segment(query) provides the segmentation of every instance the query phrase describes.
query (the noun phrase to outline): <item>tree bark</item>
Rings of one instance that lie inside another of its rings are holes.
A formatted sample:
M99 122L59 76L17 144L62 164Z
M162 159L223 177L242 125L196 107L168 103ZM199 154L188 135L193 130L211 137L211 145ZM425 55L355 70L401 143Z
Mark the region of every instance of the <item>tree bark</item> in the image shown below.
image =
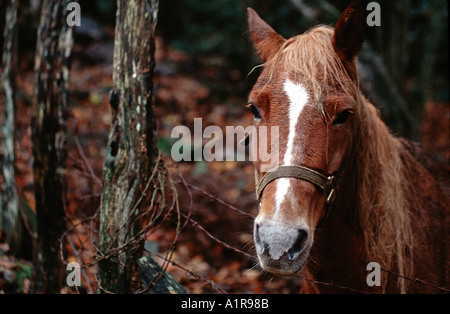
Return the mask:
M15 119L16 79L17 51L17 18L18 0L10 0L7 5L3 41L2 70L2 93L4 97L3 112L3 117L1 126L2 138L2 174L1 209L0 226L5 236L6 241L9 245L10 253L16 256L20 255L22 232L23 231L20 217L18 196L16 188L15 173L15 151L14 147L15 139Z
M43 0L38 35L35 62L35 73L34 96L32 108L32 131L34 180L35 186L37 226L37 238L35 242L34 265L34 293L59 293L61 287L64 271L60 256L59 243L60 238L66 227L65 215L66 197L66 169L65 165L67 152L66 137L66 123L67 109L69 61L72 44L72 29L66 23L66 7L69 1L63 0Z
M151 209L147 208L152 194L149 190L155 159L157 152L155 138L155 122L152 108L154 55L154 32L157 20L158 0L118 0L115 39L113 85L110 100L113 116L112 126L109 137L107 154L103 167L103 188L100 209L99 257L99 292L124 293L136 292L142 288L138 259L142 256L145 233L143 226L148 225Z

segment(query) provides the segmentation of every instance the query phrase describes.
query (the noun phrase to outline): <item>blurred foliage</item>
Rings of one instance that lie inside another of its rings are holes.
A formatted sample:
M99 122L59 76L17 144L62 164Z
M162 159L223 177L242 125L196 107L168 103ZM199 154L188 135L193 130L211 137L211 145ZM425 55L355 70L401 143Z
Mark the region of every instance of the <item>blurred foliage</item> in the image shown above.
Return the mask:
M24 284L26 279L31 279L32 277L32 268L30 265L23 263L19 262L18 261L16 265L17 267L14 271L15 276L16 280L16 289L15 293L22 293L24 288Z
M3 256L3 258L0 253L0 292L17 294L18 293L28 293L29 288L29 284L32 277L32 267L29 262L16 260L11 257Z
M245 80L245 76L259 61L253 52L247 29L246 7L252 7L276 30L282 35L287 38L303 32L315 25L322 24L334 25L340 14L348 4L349 0L178 0L160 0L160 6L157 33L170 45L191 55L194 62L201 65L221 68L225 71L232 69L238 69L243 72L237 80ZM366 38L376 53L381 56L406 101L411 104L413 113L415 107L422 107L427 96L439 101L448 101L448 2L444 0L406 0L404 1L379 1L382 11L382 27L373 27L368 29ZM116 0L79 0L83 16L90 17L101 23L114 26L115 22ZM22 0L21 5L22 14L25 14L27 23L21 23L29 28L20 32L21 41L25 37L36 34L29 30L32 12L39 9L39 0ZM369 0L362 0L365 6ZM194 67L192 71L199 70Z
M234 0L213 0L209 1L199 0L169 0L160 2L160 13L158 25L158 31L163 38L175 48L182 50L198 58L213 57L222 57L227 64L237 67L242 67L246 65L250 68L253 59L253 65L257 62L254 56L247 29L247 17L246 8L250 6L256 8L270 24L283 34L290 36L297 34L299 29L306 29L305 21L298 18L298 14L289 2L284 1L270 0L259 1L253 0L238 1Z
M34 233L37 231L36 224L36 214L31 207L24 198L20 197L20 203L22 211L21 213L23 216L21 217L27 221L25 223L28 228L30 232Z
M172 0L172 1L160 1L160 12L159 25L163 30L165 39L169 39L174 47L195 55L206 55L223 56L232 60L241 60L246 53L246 46L245 39L242 35L245 25L245 20L237 17L244 17L244 7L240 1L230 0L213 0L209 1L197 0Z
M213 0L209 1L199 0L166 0L160 2L160 13L158 25L158 31L163 38L176 48L183 50L197 57L214 56L224 57L227 61L236 66L242 66L251 61L256 62L247 30L247 18L246 7L252 7L275 29L286 38L296 35L319 23L329 24L335 22L339 15L340 11L330 12L319 12L314 21L302 18L295 6L294 1L282 0L245 0L241 1L231 0ZM339 1L345 3L341 6L345 8L347 1ZM314 9L314 1L310 4Z
M246 19L246 7L253 7L261 16L266 21L283 36L290 37L300 33L319 23L324 24L334 25L339 15L348 4L348 0L320 1L272 0L246 0L242 1L230 0L161 0L160 5L160 12L158 30L165 40L176 48L183 50L197 57L202 58L209 56L223 57L233 65L240 66L247 64L252 60L252 51L248 36ZM427 39L431 34L431 24L435 15L442 14L440 26L436 61L440 70L448 66L448 3L444 0L411 0L407 1L385 1L381 2L382 12L382 27L368 29L367 40L372 43L376 51L383 56L389 67L393 66L404 67L407 74L412 76L417 70L417 60L421 59L427 46ZM393 56L397 50L393 44L409 48L400 55ZM310 14L307 18L303 14Z
M192 66L182 70L194 74L203 81L213 94L226 99L231 92L243 96L247 93L256 75L245 77L259 61L254 52L247 29L247 20L246 7L252 7L277 31L286 38L299 34L318 24L334 25L349 1L343 0L160 0L160 6L157 32L170 46L188 53L192 58ZM382 11L382 27L368 28L366 39L375 53L381 57L400 93L416 121L420 121L421 115L425 102L429 99L445 102L449 100L448 51L448 0L405 0L403 1L379 1ZM26 51L26 47L35 47L35 24L28 21L37 21L39 0L23 0L20 7L22 19L19 31L19 51ZM115 23L116 0L80 0L83 16L113 27ZM204 68L213 68L223 73L214 80L209 76L202 77L201 73ZM362 0L365 6L369 0Z
M80 6L82 10L82 15L90 16L94 18L99 22L107 24L114 26L115 22L116 13L117 1L109 0L97 0L93 1L89 0L79 0Z
M158 31L167 43L190 54L196 63L205 64L213 58L226 69L230 67L242 70L241 80L246 80L245 76L259 61L255 56L248 34L247 25L246 7L251 7L281 35L288 38L303 32L318 24L335 25L340 14L348 4L349 0L239 0L161 0ZM404 1L380 1L382 26L367 28L366 40L372 48L372 52L380 56L415 121L414 124L420 125L423 109L427 100L449 101L448 56L448 2L444 0L406 0ZM417 134L417 130L411 130L411 134L406 135ZM364 7L370 1L363 1ZM246 92L241 87L240 92Z

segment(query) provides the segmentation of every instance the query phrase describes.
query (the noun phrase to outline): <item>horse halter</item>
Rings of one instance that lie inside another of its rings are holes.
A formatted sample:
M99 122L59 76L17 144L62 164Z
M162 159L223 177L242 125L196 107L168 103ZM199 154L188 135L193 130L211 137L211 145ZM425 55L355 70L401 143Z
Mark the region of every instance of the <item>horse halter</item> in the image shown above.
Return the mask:
M259 182L259 173L255 170L256 194L257 199L260 200L264 189L271 182L280 178L293 178L306 181L311 183L323 191L326 199L326 213L319 225L325 220L328 215L329 209L334 201L335 199L335 193L337 182L336 180L337 172L336 172L329 176L326 176L316 171L306 167L293 165L291 166L281 166L273 169L266 173Z

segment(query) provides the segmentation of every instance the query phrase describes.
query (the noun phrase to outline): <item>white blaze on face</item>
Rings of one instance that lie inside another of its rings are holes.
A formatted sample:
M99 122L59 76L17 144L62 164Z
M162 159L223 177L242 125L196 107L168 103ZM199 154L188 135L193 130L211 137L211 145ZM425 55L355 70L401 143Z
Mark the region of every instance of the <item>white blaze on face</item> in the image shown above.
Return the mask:
M288 114L289 118L289 130L286 151L283 160L283 166L292 165L293 151L296 127L301 113L308 102L309 98L306 88L301 83L295 83L288 79L284 82L284 90L288 97L289 101L289 110ZM276 204L276 208L275 217L279 211L281 204L286 196L292 179L282 178L277 181Z

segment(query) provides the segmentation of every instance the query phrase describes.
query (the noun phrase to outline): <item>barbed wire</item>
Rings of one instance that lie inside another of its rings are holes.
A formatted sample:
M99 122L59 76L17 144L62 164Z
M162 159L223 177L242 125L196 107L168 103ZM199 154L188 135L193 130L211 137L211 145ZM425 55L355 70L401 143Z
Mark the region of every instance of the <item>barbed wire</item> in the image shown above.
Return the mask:
M147 210L134 219L138 221L140 216L151 214L150 222L134 237L123 246L118 248L111 248L107 254L101 253L95 245L95 239L98 235L95 225L98 218L98 209L91 217L85 217L69 227L60 239L60 252L61 258L66 265L63 244L67 238L76 259L80 261L84 279L90 293L94 293L96 287L105 293L112 293L103 288L96 275L95 282L91 282L86 270L97 265L100 260L120 253L129 245L136 245L139 241L143 241L147 236L162 226L168 219L172 211L176 212L176 217L175 235L164 255L152 253L163 261L161 269L148 286L139 292L144 293L160 280L167 270L168 266L172 265L184 271L189 276L206 284L219 293L229 293L214 282L185 267L173 260L173 256L179 237L184 229L189 225L203 232L207 237L225 248L253 260L253 255L238 248L215 236L198 221L192 218L194 203L193 190L202 194L214 201L246 218L256 219L253 215L244 211L203 189L187 181L179 169L178 165L174 163L163 155L159 155L157 163L151 176L146 185L144 192L148 190L153 179L158 176L158 186L152 186L152 193L160 193L160 203L156 211L154 207L155 196L151 198L152 202L147 206ZM93 182L101 185L101 181L95 174L75 135L75 144L84 166L79 170L86 176L92 178ZM369 292L332 282L319 281L297 273L296 277L313 283L317 285L329 286L355 293L371 294ZM402 275L388 269L382 268L380 270L389 274L418 284L422 284L449 293L450 289L433 284L419 278L414 278ZM68 235L73 233L77 236L76 228L81 228L89 231L90 235L86 241L78 240L78 247ZM182 210L178 201L178 189L180 185L186 192L189 199L188 205ZM357 261L367 266L367 262L329 249L315 243L319 247L349 259ZM85 262L85 257L79 252L86 250L94 253L98 258ZM171 202L166 203L167 193L171 194ZM177 179L170 173L169 168L174 169ZM136 208L142 202L141 198L136 204Z
M416 278L409 277L398 273L394 271L381 267L380 266L380 270L386 273L403 279L408 280L417 284L421 284L440 290L444 292L450 292L449 288L439 286L428 282L422 279L416 277ZM315 243L316 246L334 255L339 255L349 260L352 260L357 262L363 265L367 265L370 263L367 261L365 261L352 256L347 255L342 253L335 250L330 249L322 245Z
M228 203L218 197L211 194L203 189L192 184L185 184L185 186L193 189L209 197L213 200L244 216L249 217L254 219L255 217L252 215L243 211ZM391 270L381 267L380 266L380 270L389 274L403 279L408 280L417 284L421 284L440 290L444 292L450 292L449 288L439 286L435 284L431 283L419 278L414 278L403 275ZM333 282L328 282L320 281L312 279L300 274L297 274L296 277L312 282L316 284L337 287L337 288L354 292L366 294L370 294L370 292L365 291L351 287L346 286ZM213 240L227 248L230 249L247 257L254 257L250 254L242 251L232 246L225 242L218 239L211 234L199 223L194 220L190 220L193 222L194 226L203 231L209 237ZM355 260L367 266L368 262L367 261L363 261L354 257L346 256L344 257ZM319 247L325 248L319 244L315 243ZM339 254L343 256L345 254Z

